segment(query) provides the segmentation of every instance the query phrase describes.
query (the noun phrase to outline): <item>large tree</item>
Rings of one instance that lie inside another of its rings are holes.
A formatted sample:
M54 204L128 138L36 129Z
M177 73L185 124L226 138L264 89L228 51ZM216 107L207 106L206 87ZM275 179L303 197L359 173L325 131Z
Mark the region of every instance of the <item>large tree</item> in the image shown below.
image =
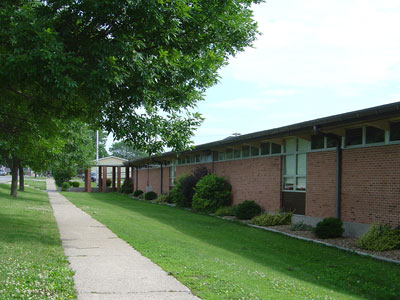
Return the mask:
M145 153L141 151L136 149L133 145L129 144L124 141L120 141L118 142L114 142L110 148L111 155L129 160L142 157L146 155Z
M251 5L262 0L177 0L173 1L161 0L109 0L105 1L85 0L1 0L0 8L0 130L14 129L8 118L24 118L25 114L19 114L19 108L28 111L39 122L57 118L61 120L77 118L113 133L116 139L126 139L134 143L136 148L152 153L160 151L166 146L179 151L185 148L201 121L201 115L192 112L198 100L202 99L204 90L217 82L217 70L226 63L228 59L252 43L257 33L256 24L252 18ZM16 128L20 133L24 128Z

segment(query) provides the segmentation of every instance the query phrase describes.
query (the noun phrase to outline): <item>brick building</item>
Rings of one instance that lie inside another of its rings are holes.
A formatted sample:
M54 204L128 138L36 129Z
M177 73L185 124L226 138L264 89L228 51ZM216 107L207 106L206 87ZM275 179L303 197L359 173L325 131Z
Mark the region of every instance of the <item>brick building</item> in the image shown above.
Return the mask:
M295 212L294 220L314 225L324 217L339 217L344 221L347 235L359 235L365 232L370 224L381 223L400 225L400 102L314 120L283 127L234 137L197 146L193 150L180 153L169 152L164 154L130 161L127 166L132 169L131 176L135 189L152 190L158 193L167 193L177 177L185 173L190 174L196 167L203 166L220 176L224 176L232 185L233 203L237 204L245 200L253 200L262 206L264 210L271 212L282 210Z

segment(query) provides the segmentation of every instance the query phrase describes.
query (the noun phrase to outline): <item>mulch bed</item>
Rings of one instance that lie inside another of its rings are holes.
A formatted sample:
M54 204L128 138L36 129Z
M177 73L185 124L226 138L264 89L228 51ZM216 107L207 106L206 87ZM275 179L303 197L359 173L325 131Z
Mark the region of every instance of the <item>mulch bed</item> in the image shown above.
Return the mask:
M281 225L279 226L271 226L267 227L278 231L287 233L293 235L303 237L310 239L316 240L334 245L352 250L358 251L366 253L373 255L391 259L396 260L400 262L400 249L387 251L372 251L359 248L356 244L357 242L357 238L347 237L328 239L321 239L317 237L313 232L309 231L294 231L290 230L290 225Z

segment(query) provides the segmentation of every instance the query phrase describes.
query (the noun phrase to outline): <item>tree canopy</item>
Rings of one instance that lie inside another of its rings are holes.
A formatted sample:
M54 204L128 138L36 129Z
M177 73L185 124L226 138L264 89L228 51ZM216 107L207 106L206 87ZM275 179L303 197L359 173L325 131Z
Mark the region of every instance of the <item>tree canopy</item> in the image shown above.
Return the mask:
M110 148L111 155L129 160L130 160L142 157L147 155L144 152L137 150L134 146L130 145L123 141L119 141L121 142L114 142Z
M263 2L259 0L178 0L174 1L160 0L139 1L121 0L96 1L87 0L2 0L0 6L0 129L22 132L25 127L15 128L10 120L23 119L20 109L36 117L34 122L44 122L56 118L62 120L79 119L113 134L116 139L127 139L138 148L150 153L162 151L163 147L170 147L178 151L185 148L202 119L199 113L193 112L197 102L202 99L204 91L217 82L217 72L227 61L229 56L233 56L252 43L257 35L256 24L252 17L251 4Z

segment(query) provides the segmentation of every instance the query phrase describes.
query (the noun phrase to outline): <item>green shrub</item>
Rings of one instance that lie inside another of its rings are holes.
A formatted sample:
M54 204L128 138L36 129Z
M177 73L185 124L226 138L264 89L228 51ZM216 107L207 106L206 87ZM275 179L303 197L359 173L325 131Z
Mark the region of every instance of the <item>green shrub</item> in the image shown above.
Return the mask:
M72 184L73 187L78 188L80 186L80 182L76 181L73 181Z
M295 231L309 231L313 230L313 226L306 224L305 225L302 221L300 222L299 222L291 224L290 229L290 230Z
M231 202L231 185L227 182L225 178L216 176L215 174L210 174L205 176L199 180L194 189L195 193L193 197L192 206L195 210L205 212L215 212L219 208L224 206L228 206Z
M169 195L167 194L163 194L159 195L155 201L157 203L168 203L168 201Z
M314 230L314 231L317 236L317 237L325 239L326 238L337 238L342 236L344 232L343 226L343 222L340 220L336 218L325 218L317 224L315 229Z
M261 208L258 204L253 201L246 200L241 203L237 205L236 213L235 215L238 219L243 220L247 220L251 219L256 216L261 214Z
M367 233L360 237L357 243L358 247L368 250L379 251L383 251L395 249L400 249L400 229L393 228L389 225L382 225L378 224L371 227Z
M133 184L131 180L129 179L125 179L123 183L120 190L121 193L129 194L133 193Z
M64 191L69 191L67 190L71 187L70 186L69 182L63 182L61 185L61 190Z
M262 226L270 226L285 225L289 225L291 222L291 220L293 213L291 212L284 213L286 212L282 213L276 214L275 215L266 213L263 214L255 217L251 219L251 223L255 225Z
M145 200L149 200L148 201L157 199L157 193L156 193L152 191L148 191L150 192L146 192L144 195Z
M75 170L71 170L71 168L65 168L59 167L61 168L56 168L52 170L52 175L54 178L57 186L61 187L64 182L68 182L72 178L75 173Z
M180 176L175 183L175 186L171 189L170 193L170 197L172 198L173 203L174 203L178 206L183 206L185 202L184 196L181 189L182 183L189 175L185 174L184 174Z
M177 198L183 200L181 203L177 204L178 206L191 208L192 206L192 201L194 193L194 188L199 180L205 176L209 174L209 172L207 168L203 167L197 167L193 172L191 175L185 177L181 182L180 188L183 196L183 198Z
M133 195L136 197L138 197L144 193L142 190L139 189L135 191L134 190Z
M215 215L220 216L235 216L237 206L225 206L224 207L220 207L220 208L216 210Z
M106 187L110 187L112 183L111 179L107 179L106 182Z

